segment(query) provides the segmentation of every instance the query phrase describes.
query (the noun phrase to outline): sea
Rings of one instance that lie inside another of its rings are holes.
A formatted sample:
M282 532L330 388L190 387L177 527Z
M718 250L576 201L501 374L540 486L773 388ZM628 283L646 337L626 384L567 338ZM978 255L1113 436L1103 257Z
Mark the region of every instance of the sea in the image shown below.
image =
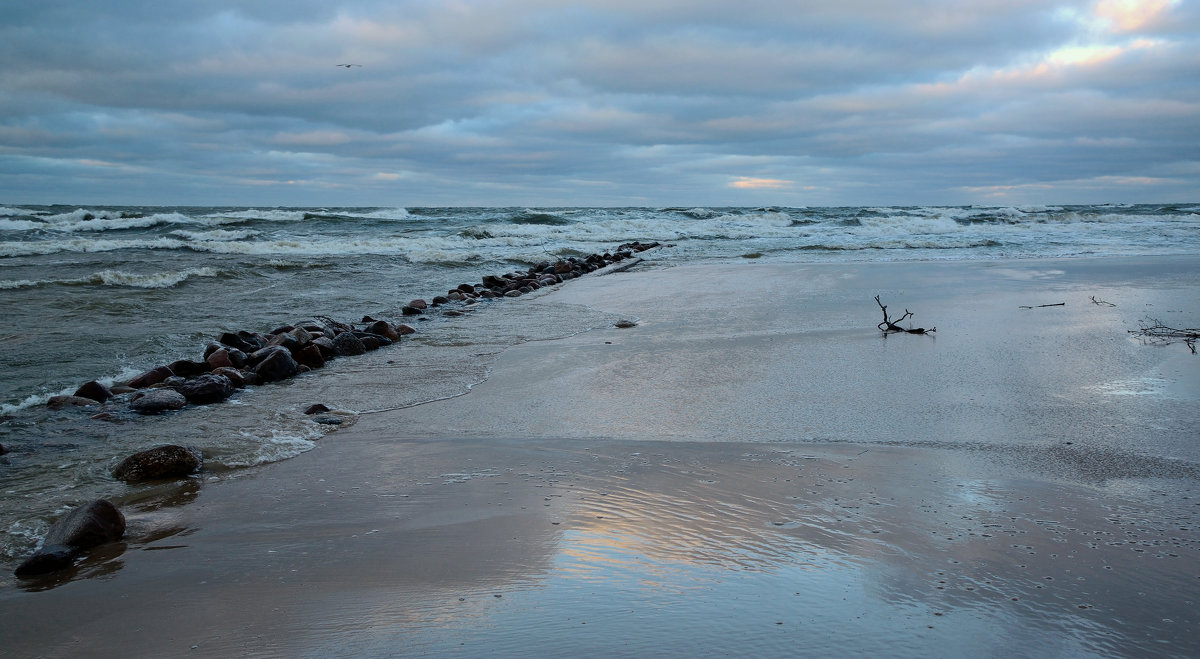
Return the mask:
M53 519L75 506L101 496L129 501L156 496L152 487L126 485L110 477L111 468L128 454L163 443L195 445L207 461L203 479L234 478L307 451L329 432L352 423L361 414L461 395L485 378L498 353L517 343L565 336L613 323L618 318L589 308L539 302L537 292L516 304L506 300L453 303L416 318L400 316L412 299L429 299L461 284L567 257L610 252L625 242L662 242L644 268L703 261L833 262L1027 259L1052 257L1200 254L1200 203L1166 205L1111 205L794 208L348 208L0 205L0 461L0 566L13 566L33 550ZM48 409L47 401L93 379L109 385L178 359L197 359L220 332L263 331L324 317L353 324L367 317L409 322L419 331L396 344L360 357L343 358L287 382L246 389L224 403L149 418L116 410L97 419L96 407ZM333 410L318 418L303 411L316 402Z

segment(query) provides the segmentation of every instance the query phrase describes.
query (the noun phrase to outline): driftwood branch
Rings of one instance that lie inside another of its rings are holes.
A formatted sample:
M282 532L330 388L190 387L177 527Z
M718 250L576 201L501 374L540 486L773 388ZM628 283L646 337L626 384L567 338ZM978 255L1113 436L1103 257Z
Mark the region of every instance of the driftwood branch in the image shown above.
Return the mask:
M1142 339L1148 343L1168 344L1181 339L1189 348L1193 354L1197 354L1196 343L1200 338L1200 328L1172 328L1155 319L1147 318L1139 323L1139 330L1129 330L1130 333Z
M876 326L886 335L891 333L928 334L936 331L936 328L904 328L899 326L898 323L913 317L913 313L906 309L903 315L896 319L892 319L887 312L887 307L881 303L880 295L876 295L874 299L882 311L883 317L883 321Z
M1100 306L1112 307L1116 307L1116 305L1110 302L1104 300L1098 299L1094 296L1091 296L1090 299L1093 304Z
M1044 308L1048 307L1052 307L1065 306L1066 304L1064 301L1059 303L1045 304L1033 306L1027 306L1023 305L1018 308L1025 309Z

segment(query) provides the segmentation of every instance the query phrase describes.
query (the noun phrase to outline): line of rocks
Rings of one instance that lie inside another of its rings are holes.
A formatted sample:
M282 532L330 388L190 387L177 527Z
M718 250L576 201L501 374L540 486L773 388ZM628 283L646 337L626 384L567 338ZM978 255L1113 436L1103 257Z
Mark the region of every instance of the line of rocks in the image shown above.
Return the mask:
M417 332L412 326L367 317L362 320L359 328L327 318L279 328L265 335L246 331L224 333L206 347L201 361L181 360L149 370L124 383L108 387L94 380L84 384L71 396L54 396L47 404L53 408L98 405L127 396L129 409L142 414L156 414L188 406L222 402L239 388L283 380L323 366L331 358L361 354L399 341L402 336ZM661 244L633 242L621 245L615 252L543 262L528 269L495 276L486 274L478 284L464 284L430 300L415 299L401 309L404 316L422 316L428 309L456 301L471 304L483 299L518 297L546 286L555 285L628 259ZM39 550L16 569L17 576L30 577L68 568L86 549L122 538L126 523L120 510L108 500L100 499L71 511L52 526ZM190 476L203 469L203 456L198 448L164 444L129 456L111 470L113 477L130 483ZM318 403L305 410L308 415L329 410ZM101 412L91 418L110 419L110 412Z

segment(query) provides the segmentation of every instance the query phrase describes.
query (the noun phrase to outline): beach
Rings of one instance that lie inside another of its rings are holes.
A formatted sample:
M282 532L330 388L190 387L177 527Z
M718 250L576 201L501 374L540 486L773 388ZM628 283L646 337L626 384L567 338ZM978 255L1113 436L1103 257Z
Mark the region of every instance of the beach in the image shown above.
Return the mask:
M788 656L1194 656L1200 652L1200 442L1200 360L1184 344L1148 345L1130 334L1145 317L1194 328L1200 315L1200 257L1184 256L881 263L776 263L751 260L677 264L651 257L630 271L582 279L511 302L515 309L580 309L634 322L521 343L499 352L469 392L414 406L399 405L406 379L380 364L354 395L367 412L292 459L137 491L119 501L130 525L124 542L95 549L75 570L37 581L0 577L0 635L4 656L566 656L725 655ZM907 309L931 333L882 335L875 294L895 317ZM304 393L334 395L355 385L353 373L332 375ZM416 344L387 357L397 362L422 359Z

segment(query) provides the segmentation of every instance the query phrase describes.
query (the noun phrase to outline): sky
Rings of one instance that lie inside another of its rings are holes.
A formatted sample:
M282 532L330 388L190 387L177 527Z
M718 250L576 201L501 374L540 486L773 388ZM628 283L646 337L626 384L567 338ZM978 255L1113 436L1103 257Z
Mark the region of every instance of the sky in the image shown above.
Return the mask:
M0 206L23 203L278 206L781 206L982 204L1159 203L1200 201L1200 0L789 0L358 0L189 0L48 0L0 5Z

